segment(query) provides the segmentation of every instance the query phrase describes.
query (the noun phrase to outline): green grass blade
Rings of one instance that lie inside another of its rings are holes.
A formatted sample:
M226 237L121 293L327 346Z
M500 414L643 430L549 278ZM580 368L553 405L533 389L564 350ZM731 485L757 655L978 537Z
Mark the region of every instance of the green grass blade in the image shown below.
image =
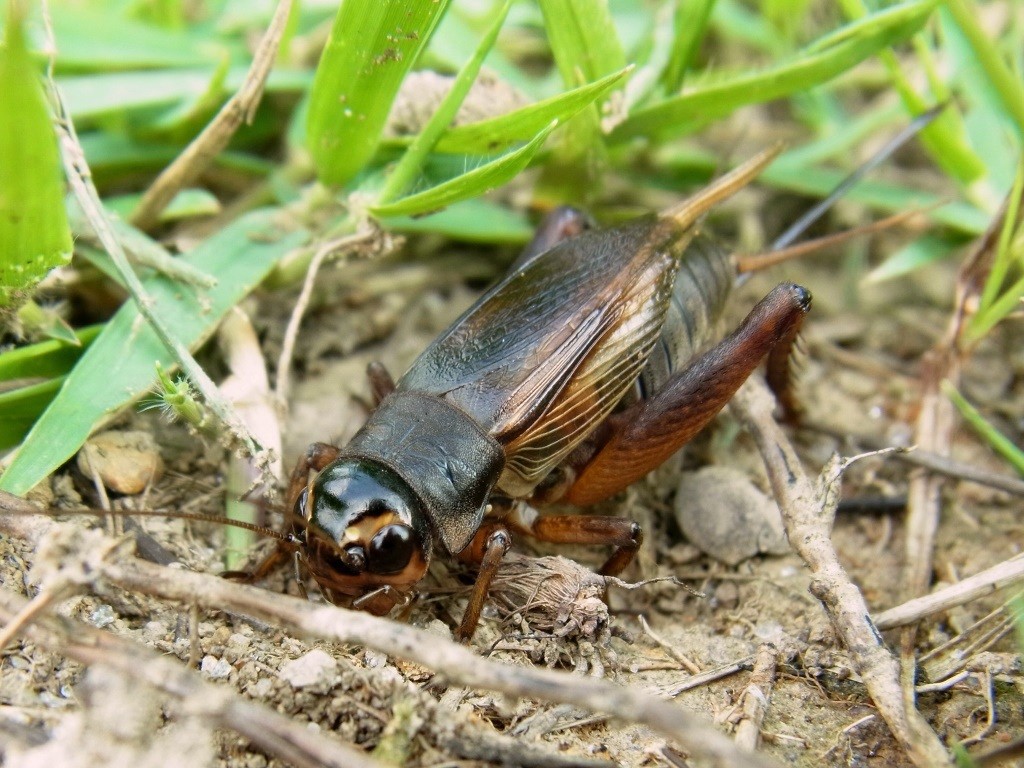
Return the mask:
M573 88L621 70L626 64L625 53L606 0L541 0L540 5L551 50L565 87ZM604 132L601 126L601 116L595 107L587 107L568 122L551 152L534 194L541 201L560 202L570 200L584 205L599 192L603 168L607 163Z
M42 417L36 422L9 468L0 478L0 488L18 495L25 493L76 452L103 418L145 393L155 379L155 362L170 368L175 361L148 323L142 320L133 302L123 305L83 355ZM222 316L264 278L282 256L306 240L306 232L281 233L275 230L276 210L256 211L234 222L183 257L219 281L216 286L200 295L160 276L145 280L146 292L153 298L155 311L174 329L181 342L194 348L212 333Z
M385 205L370 206L369 211L379 218L397 216L414 216L438 210L458 202L484 193L507 182L525 168L558 123L553 122L526 145L499 158L424 191Z
M591 104L598 103L622 83L633 67L627 67L598 80L500 116L451 128L438 141L434 151L458 154L480 154L499 151L514 143L528 141L553 121L566 122Z
M346 0L340 7L315 75L310 98L307 127L307 144L314 158L319 179L329 185L343 185L362 169L373 155L399 86L419 55L448 5L448 0Z
M218 38L195 31L163 29L126 18L108 9L89 8L86 3L76 7L68 3L60 3L52 12L53 29L59 55L56 63L58 72L143 69L173 67L195 67L204 63L214 64L230 49ZM240 43L232 46L240 64L245 50Z
M76 123L108 116L120 117L200 99L208 90L218 70L215 66L200 69L137 71L58 77L57 84L64 97L70 114ZM300 93L307 89L312 79L309 72L276 68L270 72L266 86L266 93ZM224 91L233 92L240 87L248 71L248 66L239 65L229 68L223 84Z
M1014 467L1017 472L1024 477L1024 452L986 420L975 407L968 402L950 382L944 381L941 386L943 391L955 405L963 417L995 451Z
M1007 115L1011 121L1019 140L1024 141L1024 86L1019 75L1015 75L999 55L999 49L979 24L979 10L974 3L963 0L946 0L944 10L950 15L968 43L974 55L974 61L982 67L992 88L998 96Z
M65 377L58 377L27 386L0 393L0 450L5 450L19 444L51 402L61 387Z
M429 216L411 217L407 216L386 218L381 222L387 230L405 233L429 233L464 242L491 244L505 244L522 245L529 241L533 234L534 229L521 212L504 207L483 199L468 199Z
M641 136L661 138L692 130L714 119L724 116L745 105L764 102L804 91L843 73L870 56L909 37L923 25L936 4L935 0L920 0L892 7L853 22L816 42L786 61L763 70L745 73L694 87L685 94L637 111L613 131L610 140L622 141Z
M378 204L386 204L392 202L410 188L421 169L428 154L435 146L439 137L454 120L456 115L478 74L483 61L496 42L498 35L511 7L511 0L506 0L470 58L460 70L451 87L429 120L412 142L389 175L378 197Z
M862 281L865 285L881 283L915 271L927 265L947 258L962 244L937 235L926 235L900 249L886 258L883 262L869 272Z
M0 308L19 303L51 269L70 260L72 248L71 236L64 205L64 186L56 139L37 70L26 47L21 20L15 13L16 4L11 3L7 22L4 46L0 48L0 89L3 105L0 109Z
M592 82L612 72L622 69L626 64L625 55L606 0L541 0L540 4L545 20L545 27L555 60L564 83L571 87L578 85L580 75L588 82Z
M675 37L671 55L659 79L665 92L676 93L681 89L687 72L691 66L707 30L715 0L677 0L674 18Z
M0 382L44 377L49 378L66 374L80 357L87 346L96 338L103 326L93 325L76 331L77 345L72 345L54 340L50 340L8 350L0 355ZM0 417L5 416L4 411L0 408Z

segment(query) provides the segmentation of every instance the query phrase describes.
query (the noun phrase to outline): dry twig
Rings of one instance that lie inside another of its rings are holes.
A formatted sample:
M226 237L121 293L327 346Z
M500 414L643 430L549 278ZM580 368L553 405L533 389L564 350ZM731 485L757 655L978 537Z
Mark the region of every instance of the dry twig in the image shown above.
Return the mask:
M875 624L879 630L887 630L911 624L926 617L966 603L1018 582L1024 578L1024 555L1018 555L955 584L925 596L911 600L876 615Z
M900 683L899 665L886 648L871 618L863 596L842 567L830 538L838 496L837 459L826 468L816 487L807 477L789 440L773 419L774 401L762 380L753 378L738 392L732 406L754 438L764 461L783 520L788 540L811 570L810 591L822 604L852 657L855 668L893 734L917 766L952 765L941 742L917 710L904 704Z
M735 741L740 747L754 751L759 745L762 724L767 711L776 675L777 659L777 651L771 644L762 644L755 654L754 668L749 681L741 696L740 705L742 717L736 728Z
M151 564L130 557L104 562L94 571L97 580L128 590L215 610L244 615L302 635L364 646L432 668L449 683L502 692L509 695L580 706L596 712L608 712L623 720L641 723L677 741L694 759L703 759L719 766L762 768L776 764L763 756L743 751L711 725L673 703L607 681L551 671L509 665L479 657L470 650L451 641L443 642L435 635L397 622L329 605L321 605L214 577ZM28 534L31 541L37 541L52 524L37 519L35 526L18 525L20 515L0 515L0 531L11 533L14 528ZM0 507L26 510L24 506L0 493Z

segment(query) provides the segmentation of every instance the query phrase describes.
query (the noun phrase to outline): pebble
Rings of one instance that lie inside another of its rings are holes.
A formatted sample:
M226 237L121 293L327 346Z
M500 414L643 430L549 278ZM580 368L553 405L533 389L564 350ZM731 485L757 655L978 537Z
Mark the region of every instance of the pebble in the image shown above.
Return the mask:
M79 452L77 458L77 466L88 478L92 478L94 468L106 488L119 493L131 495L140 493L162 473L163 466L155 441L150 433L142 431L125 431L112 430L95 435L89 439Z
M202 660L200 669L203 674L212 679L226 679L230 674L233 668L227 661L207 654Z
M775 503L752 484L745 474L738 470L726 467L707 467L696 472L684 474L679 486L675 502L675 514L680 527L689 540L707 554L729 565L735 565L757 554L783 554L789 551L779 511Z
M297 689L312 686L322 682L329 682L337 672L337 663L331 656L321 649L314 649L302 656L283 665L279 672L279 677Z

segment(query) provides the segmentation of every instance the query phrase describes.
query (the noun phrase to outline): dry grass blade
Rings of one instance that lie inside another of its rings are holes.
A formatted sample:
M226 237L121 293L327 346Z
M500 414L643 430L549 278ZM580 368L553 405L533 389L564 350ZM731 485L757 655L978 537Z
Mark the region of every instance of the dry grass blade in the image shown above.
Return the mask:
M148 189L131 217L132 225L145 230L155 225L160 214L179 191L195 180L227 145L243 122L250 122L261 99L266 81L275 60L292 6L292 0L279 0L270 24L259 44L250 69L242 86L224 105L215 117L176 159L162 172Z

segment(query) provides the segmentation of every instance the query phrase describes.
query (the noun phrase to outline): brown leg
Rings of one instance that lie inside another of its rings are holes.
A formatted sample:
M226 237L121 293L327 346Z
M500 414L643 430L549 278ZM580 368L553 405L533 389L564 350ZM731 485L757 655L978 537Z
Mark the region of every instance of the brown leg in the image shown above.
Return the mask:
M673 375L662 389L650 398L613 417L610 423L610 438L579 471L577 478L564 499L570 503L584 505L598 502L625 488L661 464L700 431L727 403L764 357L774 348L791 346L810 304L810 293L793 283L778 286L756 305L738 329L683 370Z
M501 562L511 545L511 537L505 529L497 529L488 538L485 552L481 562L476 581L465 612L455 637L461 642L467 642L472 636L475 630L492 581Z
M619 574L630 564L643 541L643 533L640 525L634 521L624 518L607 516L568 515L564 516L542 516L535 519L529 530L534 537L541 541L564 544L610 545L616 548L598 572L602 575L614 576Z
M385 366L378 361L374 361L368 364L367 371L367 375L370 384L374 407L378 407L383 399L394 391L396 386L392 376Z

